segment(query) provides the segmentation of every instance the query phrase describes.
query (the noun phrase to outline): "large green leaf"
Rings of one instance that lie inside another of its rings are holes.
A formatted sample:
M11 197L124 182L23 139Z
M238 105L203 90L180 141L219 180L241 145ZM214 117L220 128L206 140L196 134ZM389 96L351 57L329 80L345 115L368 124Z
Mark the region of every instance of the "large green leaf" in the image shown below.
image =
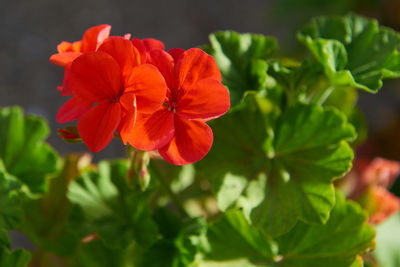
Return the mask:
M317 106L299 105L289 109L281 118L276 128L273 146L274 151L270 152L266 175L265 198L263 202L252 211L251 216L253 222L263 227L268 232L275 235L289 230L296 222L298 218L309 223L325 223L329 217L329 212L334 204L334 190L332 182L336 178L340 177L350 169L353 156L352 150L347 142L355 137L354 127L347 123L344 115L333 109L327 109Z
M268 115L263 114L254 95L249 95L242 103L213 125L215 136L215 144L210 152L197 166L199 173L206 173L206 177L213 177L214 188L220 208L224 210L234 205L235 200L239 200L236 204L242 207L246 215L250 216L252 222L261 227L271 235L279 235L291 229L298 219L311 223L324 223L328 219L330 211L334 204L334 190L332 182L336 178L340 177L350 169L353 153L347 142L355 137L354 128L347 122L343 114L334 109L299 104L290 108L275 120L271 120ZM245 190L246 180L252 180Z
M212 126L214 134L214 143L210 151L203 160L197 164L197 168L207 173L207 176L216 177L220 179L229 172L233 175L241 175L250 178L256 175L258 171L262 167L266 160L265 154L263 147L268 137L265 119L257 102L257 97L253 94L248 94L242 103L231 109L229 113L217 120L212 122ZM217 183L222 183L222 180Z
M386 221L376 227L377 232L377 236L376 241L377 245L374 254L380 266L391 267L395 267L400 266L400 253L399 249L400 243L399 235L400 223L400 212L390 218Z
M71 220L77 227L81 227L82 237L97 232L108 248L125 248L135 241L144 246L150 245L155 240L157 233L157 227L151 217L148 201L147 194L140 191L131 189L125 181L128 169L128 162L121 160L119 161L110 162L104 161L99 163L98 167L98 171L90 171L83 173L82 177L75 180L70 184L67 195L70 201L78 206L73 212Z
M392 29L378 26L378 21L351 14L342 17L336 16L328 16L315 18L298 33L299 40L307 46L316 58L324 67L325 72L333 84L351 86L363 89L371 92L375 92L382 87L382 79L387 78L395 78L400 76L400 55L398 51L400 44L400 35Z
M44 193L46 190L46 176L56 170L57 156L55 152L47 143L42 142L49 135L49 129L47 124L43 119L33 116L23 116L22 110L18 107L0 108L0 161L3 161L6 171L16 177L22 182L28 186L32 193Z
M214 143L210 151L205 158L196 165L197 171L208 179L212 178L212 186L216 196L220 209L225 210L232 206L242 193L247 184L248 180L256 177L267 161L266 154L263 148L268 136L267 129L267 124L263 114L258 104L256 95L251 93L246 96L242 103L231 109L228 114L213 123Z
M220 32L210 34L211 48L208 50L215 59L221 71L223 84L227 86L230 91L231 102L232 106L238 104L246 90L260 90L265 88L267 80L267 64L265 60L271 56L275 51L277 47L277 43L274 38L261 35L248 33L244 34L240 34L232 31Z
M276 243L268 236L250 224L239 210L231 210L226 212L215 222L210 225L207 232L207 237L209 245L208 251L206 254L207 261L217 261L221 262L226 261L230 261L236 259L246 259L257 265L264 265L272 261L276 254L278 249Z
M363 253L367 250L373 248L375 244L374 240L375 232L372 226L366 222L366 216L363 210L355 203L345 200L341 194L337 194L335 206L332 211L329 220L323 225L311 225L300 222L289 232L277 239L279 247L279 256L277 261L274 266L291 266L306 267L311 266L342 267L351 266L360 266L360 261L355 256Z

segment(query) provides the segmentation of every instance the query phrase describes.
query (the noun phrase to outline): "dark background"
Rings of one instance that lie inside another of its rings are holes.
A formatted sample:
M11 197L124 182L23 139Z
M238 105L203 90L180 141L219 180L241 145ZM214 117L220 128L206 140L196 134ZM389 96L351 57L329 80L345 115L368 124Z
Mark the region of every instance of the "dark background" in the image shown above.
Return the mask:
M96 0L82 1L28 0L22 1L0 0L0 106L18 105L23 106L26 112L41 115L47 119L52 131L49 141L62 155L74 151L88 151L83 144L73 145L64 143L56 134L57 128L65 126L57 123L55 119L57 110L67 99L59 95L56 86L62 83L63 69L51 64L48 59L56 50L56 45L62 41L73 41L80 40L85 30L92 26L105 23L112 25L111 35L122 35L129 32L134 37L143 38L150 37L162 40L167 48L180 47L185 49L208 43L208 34L217 30L233 30L241 32L254 32L277 37L280 45L278 55L295 56L303 50L295 38L295 32L313 16L329 14L344 14L350 11L376 18L383 24L399 30L400 20L400 1L378 0L342 0L330 1L308 0L253 0L241 1L235 0L171 1L126 1ZM400 160L400 88L398 81L386 81L383 89L376 95L360 94L359 105L367 117L370 128L370 134L382 147L380 154L390 158ZM120 142L113 141L105 150L96 155L96 158L123 156L123 148Z

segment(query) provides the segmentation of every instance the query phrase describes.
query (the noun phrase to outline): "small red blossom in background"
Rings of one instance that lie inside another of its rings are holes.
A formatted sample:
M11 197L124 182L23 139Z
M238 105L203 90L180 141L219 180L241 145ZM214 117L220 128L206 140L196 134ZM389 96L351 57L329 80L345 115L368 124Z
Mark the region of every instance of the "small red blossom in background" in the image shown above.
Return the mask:
M60 90L62 94L73 96L58 110L57 121L63 123L78 119L77 127L80 137L93 153L102 150L111 140L117 130L124 144L129 144L138 149L146 151L157 150L166 161L178 165L193 163L203 158L210 150L213 140L213 133L206 121L219 117L228 111L230 103L228 90L222 85L220 72L213 58L200 49L195 48L185 51L179 48L172 49L166 52L163 42L152 38L129 40L130 34L123 37L109 37L111 25L98 25L87 30L82 40L73 43L63 42L57 47L59 53L51 56L50 61L65 68L64 82ZM68 138L68 133L61 132L62 137Z
M354 166L352 170L340 183L341 188L345 190L349 198L356 200L360 203L370 216L369 222L373 224L377 224L382 222L392 215L400 211L400 199L387 190L394 182L400 173L400 162L387 160L382 158L376 158L372 160L364 159L363 158L354 160Z

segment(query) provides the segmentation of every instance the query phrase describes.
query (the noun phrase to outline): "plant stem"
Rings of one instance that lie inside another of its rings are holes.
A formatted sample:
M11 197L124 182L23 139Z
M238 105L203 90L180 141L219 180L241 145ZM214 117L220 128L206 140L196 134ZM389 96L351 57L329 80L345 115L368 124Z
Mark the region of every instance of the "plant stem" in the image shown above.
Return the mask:
M333 86L329 86L323 93L323 94L320 95L316 102L317 102L318 105L322 105L330 95L334 89L334 87Z
M163 176L156 166L153 164L153 168L152 169L155 174L155 176L159 181L162 187L168 195L180 214L183 216L187 217L191 217L189 215L184 208L180 200L176 194L172 191L168 183L164 180Z

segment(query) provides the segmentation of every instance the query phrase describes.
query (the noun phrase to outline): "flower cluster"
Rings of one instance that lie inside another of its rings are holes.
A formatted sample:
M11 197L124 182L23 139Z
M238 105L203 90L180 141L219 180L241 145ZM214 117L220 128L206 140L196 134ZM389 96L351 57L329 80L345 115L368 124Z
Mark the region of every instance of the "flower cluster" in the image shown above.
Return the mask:
M211 148L213 137L212 131L205 122L225 114L230 107L229 94L221 82L221 74L213 58L200 49L194 48L187 50L177 48L165 51L163 43L154 39L130 39L130 35L120 36L110 36L111 25L100 25L91 28L86 31L81 41L60 43L57 48L58 52L50 57L50 61L57 65L64 67L65 71L63 84L57 88L63 96L71 96L60 109L57 115L57 122L64 123L77 120L78 132L83 141L92 152L101 151L111 140L117 131L124 144L129 144L138 149L146 151L158 150L161 156L168 162L178 165L193 163L203 158Z

